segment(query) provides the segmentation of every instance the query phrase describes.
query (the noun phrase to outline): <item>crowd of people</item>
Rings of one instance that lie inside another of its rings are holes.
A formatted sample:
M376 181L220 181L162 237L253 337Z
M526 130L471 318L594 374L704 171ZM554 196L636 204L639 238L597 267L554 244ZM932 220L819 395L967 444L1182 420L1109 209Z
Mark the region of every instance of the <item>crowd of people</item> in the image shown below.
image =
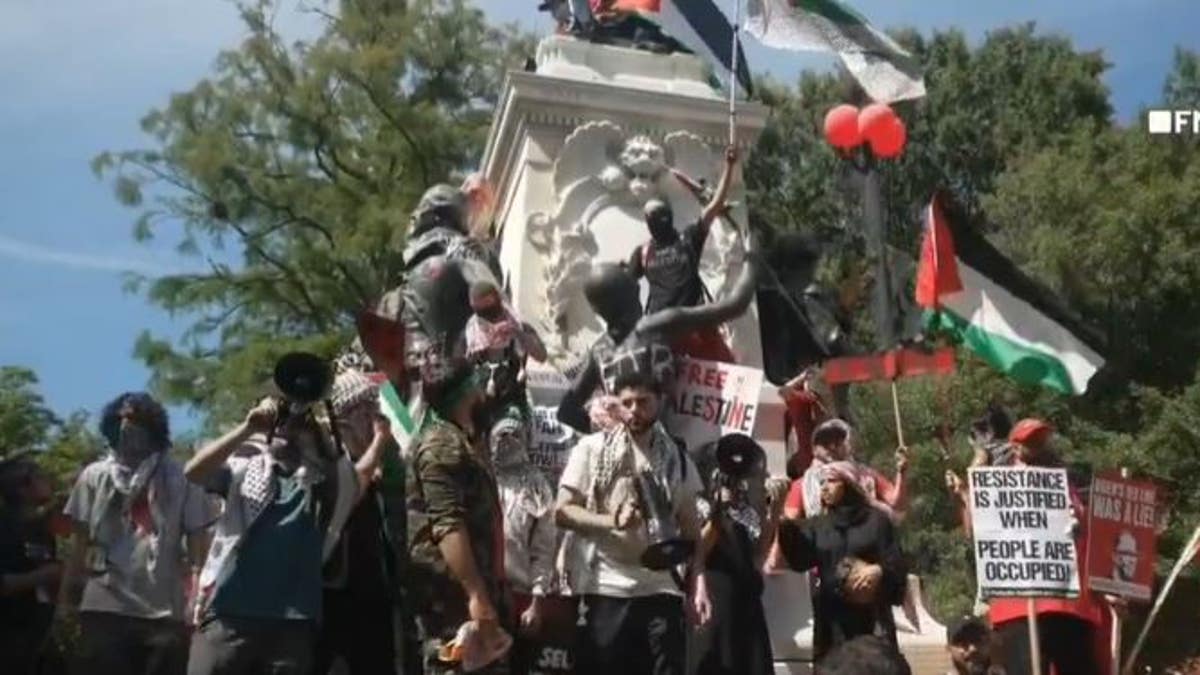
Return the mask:
M761 599L769 574L811 573L817 673L907 673L892 609L905 601L909 574L897 534L908 502L908 452L899 450L891 477L860 461L854 427L823 412L812 376L799 377L782 388L785 401L806 401L804 422L792 421L806 460L789 462L793 480L768 475L766 453L753 437L734 433L697 449L673 437L663 414L674 358L681 353L720 359L718 326L741 313L752 299L757 258L753 249L727 296L706 303L697 275L708 227L723 214L736 152L728 150L724 174L695 225L678 232L668 203L652 202L645 211L649 240L625 265L596 265L583 291L606 328L581 365L557 415L580 433L559 476L550 476L530 462L532 418L526 388L527 361L547 358L541 339L509 306L496 279L471 272L479 253L465 244L461 196L441 186L428 193L413 217L406 283L390 323L378 316L359 324L365 355L329 363L328 387L300 399L283 391L250 405L242 422L183 461L174 456L165 408L146 393L123 393L103 409L99 426L109 452L80 471L62 513L69 523L65 545L53 532L52 488L31 456L16 456L0 465L0 649L7 673L43 673L54 613L79 618L71 672L171 675L446 673L634 673L650 675L751 675L774 672L770 634ZM1023 675L1031 670L1025 601L993 599L986 614L951 622L946 638L955 673ZM1085 591L1079 599L1037 602L1044 658L1061 675L1104 673L1099 651L1104 602ZM977 464L1057 466L1049 424L1029 418L1011 426L1002 411L988 411L973 432ZM412 441L401 446L380 409L381 388L401 393L415 415ZM968 487L951 472L946 480L969 534ZM394 339L380 350L374 330L391 325L403 337L399 370ZM645 277L651 293L643 309L636 282Z

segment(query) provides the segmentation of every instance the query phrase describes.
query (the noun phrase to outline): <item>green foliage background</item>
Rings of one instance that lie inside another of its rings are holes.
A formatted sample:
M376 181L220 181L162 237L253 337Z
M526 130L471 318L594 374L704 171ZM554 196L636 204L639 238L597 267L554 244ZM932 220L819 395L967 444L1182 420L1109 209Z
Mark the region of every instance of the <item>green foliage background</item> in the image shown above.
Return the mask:
M326 24L318 38L289 45L270 25L274 1L238 3L247 31L241 44L218 55L210 75L143 117L147 148L101 153L93 166L135 214L134 238L169 237L208 268L205 273L129 281L152 305L191 323L178 342L144 333L135 352L153 371L152 389L166 401L202 411L208 433L237 416L260 391L277 356L296 347L331 354L351 337L353 313L396 283L409 212L424 189L439 181L458 180L477 162L505 73L533 53L533 38L512 27L492 27L468 0L344 0L317 5ZM1019 416L1038 415L1055 422L1065 456L1100 469L1126 466L1165 485L1173 497L1172 525L1161 541L1161 567L1168 567L1200 517L1200 452L1200 363L1200 139L1150 137L1141 124L1115 125L1102 54L1077 50L1068 40L1025 25L996 29L974 46L958 31L895 34L927 66L927 98L898 106L911 139L903 158L883 166L891 245L915 255L925 206L935 187L952 188L978 227L1026 270L1053 288L1105 335L1110 365L1085 397L1067 398L1014 385L964 354L958 374L943 381L904 381L900 396L913 458L914 501L903 537L939 617L967 611L973 598L969 548L958 531L942 483L946 466L932 441L934 428L961 430L990 402L1001 402ZM849 301L870 281L854 197L845 192L846 167L820 138L822 116L833 104L862 100L845 74L806 73L792 84L761 80L758 97L772 108L771 119L746 168L755 219L778 229L808 232L826 247L822 276ZM81 413L62 421L47 411L27 370L0 370L0 428L8 448L46 448L43 459L64 481L98 446ZM896 443L887 388L857 387L853 397L869 458L884 469ZM1200 107L1200 57L1179 49L1173 69L1163 75L1163 105ZM957 433L952 469L967 462L965 438ZM858 324L867 325L862 307L853 304Z

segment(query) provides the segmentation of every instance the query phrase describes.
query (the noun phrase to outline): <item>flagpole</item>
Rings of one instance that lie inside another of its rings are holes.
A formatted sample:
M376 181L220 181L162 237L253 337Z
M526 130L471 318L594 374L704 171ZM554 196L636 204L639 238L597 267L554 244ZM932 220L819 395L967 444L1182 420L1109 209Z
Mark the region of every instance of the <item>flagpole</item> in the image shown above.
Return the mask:
M734 19L732 25L732 39L729 84L729 146L735 146L737 141L736 118L737 77L739 61L739 30L741 19L741 0L734 0Z
M1191 536L1187 544L1160 592L1144 625L1128 657L1122 670L1122 675L1130 675L1150 630L1179 575L1195 556L1195 551L1200 542L1200 526L1198 526Z

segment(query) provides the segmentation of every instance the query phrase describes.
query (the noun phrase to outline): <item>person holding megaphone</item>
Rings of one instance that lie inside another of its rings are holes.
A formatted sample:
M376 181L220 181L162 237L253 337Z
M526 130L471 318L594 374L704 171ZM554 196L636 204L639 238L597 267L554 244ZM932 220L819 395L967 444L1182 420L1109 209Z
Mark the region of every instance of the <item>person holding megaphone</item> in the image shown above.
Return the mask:
M204 446L185 466L186 478L224 499L224 506L199 583L197 630L192 642L188 675L288 672L302 673L310 671L322 612L323 565L333 551L341 530L362 491L364 480L375 472L389 433L386 425L377 425L371 447L354 463L342 449L337 424L319 425L313 410L333 386L332 370L324 360L310 354L292 353L277 362L274 380L283 396L266 398L249 411L244 421L221 438ZM331 418L334 406L325 402Z

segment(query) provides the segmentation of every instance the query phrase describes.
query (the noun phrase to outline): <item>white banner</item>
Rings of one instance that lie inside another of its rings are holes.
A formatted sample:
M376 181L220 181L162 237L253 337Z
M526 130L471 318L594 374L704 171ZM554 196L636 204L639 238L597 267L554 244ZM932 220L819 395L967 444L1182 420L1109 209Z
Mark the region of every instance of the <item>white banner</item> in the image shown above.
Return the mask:
M690 451L694 452L704 445L717 441L721 436L732 433L754 435L763 379L762 370L737 365L686 358L678 359L678 375L668 403L667 425L671 433L685 441Z
M1026 467L982 467L969 470L970 500L978 585L984 597L1076 597L1080 592L1079 555L1072 533L1072 507L1066 470Z
M557 407L532 406L533 419L531 423L529 456L531 463L542 471L557 490L558 480L564 468L570 451L578 439L574 430L558 421L556 417Z

